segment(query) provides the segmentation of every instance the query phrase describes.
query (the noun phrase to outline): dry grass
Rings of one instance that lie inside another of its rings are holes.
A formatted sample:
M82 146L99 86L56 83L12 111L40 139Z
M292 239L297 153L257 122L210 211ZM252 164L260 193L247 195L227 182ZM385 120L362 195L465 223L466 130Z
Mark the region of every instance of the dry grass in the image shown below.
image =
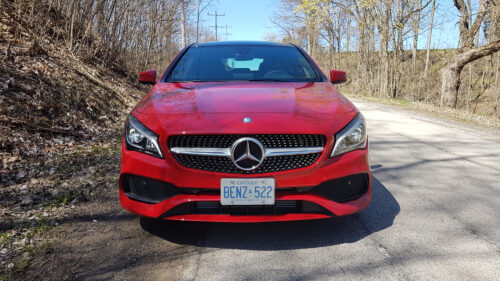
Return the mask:
M463 70L461 78L462 82L459 93L457 110L439 110L460 118L469 119L480 119L482 123L490 123L494 126L500 119L500 102L497 98L500 94L500 83L496 77L500 54L496 54L475 61ZM420 49L417 53L417 58L414 68L410 50L399 55L393 77L398 78L396 89L396 100L415 102L423 107L428 104L439 105L441 84L441 70L446 64L454 50L431 50L430 57L430 65L428 75L424 79L425 51ZM354 52L335 53L331 64L329 54L318 55L317 61L326 73L331 68L345 70L348 75L348 83L339 86L343 92L353 95L360 95L372 98L378 98L385 102L393 97L386 93L381 93L380 89L381 85L383 67L378 53L371 53L366 55L364 60L360 61L360 55Z

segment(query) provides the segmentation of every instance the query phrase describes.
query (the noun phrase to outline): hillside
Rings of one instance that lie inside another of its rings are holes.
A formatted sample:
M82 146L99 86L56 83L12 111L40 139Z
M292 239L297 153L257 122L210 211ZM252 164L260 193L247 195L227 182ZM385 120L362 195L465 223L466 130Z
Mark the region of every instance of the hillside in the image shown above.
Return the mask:
M117 129L122 127L124 117L129 108L145 91L129 81L124 73L119 73L104 67L99 67L93 62L83 62L76 53L68 52L61 42L46 40L40 41L17 29L15 24L7 19L2 22L0 28L0 52L1 56L0 73L0 124L2 131L0 138L0 146L2 158L2 186L19 182L21 175L13 175L13 171L24 165L23 160L29 158L31 166L34 159L46 157L47 153L63 151L77 143L100 140L115 134Z
M119 165L118 142L126 117L137 100L149 90L133 81L135 75L115 70L120 68L120 61L104 66L96 59L85 57L77 51L70 52L57 36L41 38L30 32L30 22L22 20L27 17L9 14L9 2L2 2L0 26L0 219L0 280L13 277L27 266L35 249L48 249L47 240L43 238L46 231L58 224L57 219L78 202L90 200L93 195L93 182L102 180L109 169L115 172ZM64 21L53 21L52 30L58 30L57 24ZM62 15L48 14L53 18L60 19ZM116 183L110 179L110 186Z

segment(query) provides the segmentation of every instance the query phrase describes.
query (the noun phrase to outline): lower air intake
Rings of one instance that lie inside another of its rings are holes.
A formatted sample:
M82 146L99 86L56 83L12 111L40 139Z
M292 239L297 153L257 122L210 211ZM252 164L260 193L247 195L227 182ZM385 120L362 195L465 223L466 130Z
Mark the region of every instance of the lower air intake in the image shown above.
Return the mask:
M190 202L179 205L168 211L160 217L164 218L176 215L199 214L222 215L237 215L241 216L250 215L271 215L294 214L321 214L332 215L329 211L318 205L308 201L292 200L277 200L275 205L267 206L222 206L219 201L208 201Z

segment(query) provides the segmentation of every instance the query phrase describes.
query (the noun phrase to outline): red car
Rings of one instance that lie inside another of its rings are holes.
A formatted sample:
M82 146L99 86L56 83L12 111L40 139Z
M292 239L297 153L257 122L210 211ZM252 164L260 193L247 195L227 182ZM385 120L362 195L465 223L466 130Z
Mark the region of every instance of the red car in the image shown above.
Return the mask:
M318 219L351 214L366 208L371 200L372 179L368 157L368 145L365 119L355 106L337 91L333 84L347 81L343 71L330 70L330 80L303 50L295 45L264 42L214 42L190 45L180 52L157 83L155 70L140 73L139 82L155 84L150 93L141 100L129 116L122 145L120 182L120 201L124 208L137 215L168 220L226 222L261 222Z

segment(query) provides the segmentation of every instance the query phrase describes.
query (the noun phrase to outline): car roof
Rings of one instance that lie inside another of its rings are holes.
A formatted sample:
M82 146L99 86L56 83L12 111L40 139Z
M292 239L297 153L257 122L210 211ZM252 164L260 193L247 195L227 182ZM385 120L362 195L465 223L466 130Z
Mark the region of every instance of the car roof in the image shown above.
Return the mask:
M212 42L196 43L192 45L192 47L196 47L215 46L274 46L289 47L293 47L293 45L288 43L271 42L267 41L214 41L216 42Z

